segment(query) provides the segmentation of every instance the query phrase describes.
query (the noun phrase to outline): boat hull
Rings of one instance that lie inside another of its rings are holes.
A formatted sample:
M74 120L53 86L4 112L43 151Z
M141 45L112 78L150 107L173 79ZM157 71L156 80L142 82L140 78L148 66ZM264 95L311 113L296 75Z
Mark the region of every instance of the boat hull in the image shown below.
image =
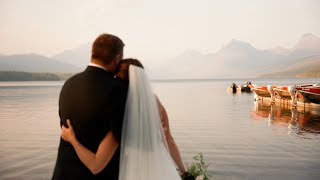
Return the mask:
M270 98L271 96L268 90L266 89L268 88L252 88L252 90L257 96L261 97Z
M290 94L287 89L288 88L275 88L274 90L277 98L290 100L292 99Z
M252 92L251 87L250 87L246 85L239 85L237 89L238 91L243 92L251 93Z
M299 90L299 92L304 98L312 103L319 104L320 104L320 92L318 93L306 90ZM316 92L320 91L320 88L319 90Z

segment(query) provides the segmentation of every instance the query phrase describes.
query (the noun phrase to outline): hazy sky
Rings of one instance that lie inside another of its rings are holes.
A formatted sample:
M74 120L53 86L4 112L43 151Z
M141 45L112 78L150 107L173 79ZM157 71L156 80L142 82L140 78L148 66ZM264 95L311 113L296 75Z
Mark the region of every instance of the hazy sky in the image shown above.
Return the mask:
M35 53L50 56L67 49L71 49L85 43L91 43L97 35L105 32L117 35L126 43L125 55L145 59L158 59L172 57L179 54L187 49L197 50L204 53L213 53L234 38L251 43L255 47L265 49L277 46L292 47L303 33L313 33L318 36L320 35L320 1L316 0L195 0L61 0L0 0L0 54Z

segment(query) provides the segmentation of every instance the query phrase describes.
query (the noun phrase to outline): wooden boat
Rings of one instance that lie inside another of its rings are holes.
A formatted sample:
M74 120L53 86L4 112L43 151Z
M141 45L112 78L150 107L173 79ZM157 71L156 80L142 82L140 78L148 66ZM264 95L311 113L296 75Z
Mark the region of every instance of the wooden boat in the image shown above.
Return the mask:
M301 108L299 107L314 109L320 109L320 85L312 84L304 84L306 85L285 86L281 87L273 86L259 86L252 88L252 92L253 91L255 95L254 97L256 101L260 100L265 101L272 104L274 103L283 106L288 106L292 108Z
M320 104L320 86L314 86L312 87L307 87L297 88L299 94L301 94L304 98L305 99L312 103L319 104Z
M282 99L291 100L292 98L290 92L288 90L288 86L284 86L280 87L275 87L274 90L276 97Z
M294 88L295 97L297 98L294 100L299 102L306 103L311 103L307 98L306 99L304 95L303 97L303 94L298 91L300 91L304 89L305 88L314 87L314 84L305 84L301 85L296 85Z
M294 98L295 102L297 100L300 102L309 102L304 96L298 93L298 90L302 90L304 88L309 87L313 87L313 85L311 84L306 84L302 85L288 86L277 87L273 88L273 90L275 94L276 98L278 98L284 100L293 100Z
M254 95L260 97L265 98L272 98L270 99L274 100L274 93L273 89L277 87L278 86L273 86L270 85L266 86L255 86L252 88L250 89L256 94Z
M254 87L251 89L255 94L256 95L259 97L270 98L271 96L268 90L268 87L266 86L256 86L258 87Z

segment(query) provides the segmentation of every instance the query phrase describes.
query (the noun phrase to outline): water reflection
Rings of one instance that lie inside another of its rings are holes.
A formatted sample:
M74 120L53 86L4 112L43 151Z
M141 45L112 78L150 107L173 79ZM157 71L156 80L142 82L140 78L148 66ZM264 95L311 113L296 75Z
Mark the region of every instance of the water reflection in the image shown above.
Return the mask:
M293 109L289 106L274 104L272 104L269 102L256 101L253 108L251 112L251 119L256 120L263 120L267 121L267 126L282 127L287 127L287 134L294 133L299 135L312 134L320 134L320 109L307 109L302 107Z

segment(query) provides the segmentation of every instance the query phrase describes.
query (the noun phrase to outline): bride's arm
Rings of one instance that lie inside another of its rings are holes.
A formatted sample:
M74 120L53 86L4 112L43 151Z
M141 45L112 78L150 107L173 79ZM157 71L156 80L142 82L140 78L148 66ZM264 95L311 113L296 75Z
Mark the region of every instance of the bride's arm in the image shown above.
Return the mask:
M185 166L184 165L178 148L171 134L169 126L169 122L167 113L164 107L161 103L157 96L157 100L160 114L161 120L163 127L164 132L168 146L170 154L172 158L175 162L178 167L180 172L182 173L186 172Z
M97 174L102 171L109 162L113 156L119 144L118 143L111 132L108 133L101 142L96 153L97 154L95 154L82 145L76 138L70 120L67 120L67 125L68 123L69 129L62 125L62 137L64 140L69 142L74 148L77 154L80 159L87 167L93 174Z

